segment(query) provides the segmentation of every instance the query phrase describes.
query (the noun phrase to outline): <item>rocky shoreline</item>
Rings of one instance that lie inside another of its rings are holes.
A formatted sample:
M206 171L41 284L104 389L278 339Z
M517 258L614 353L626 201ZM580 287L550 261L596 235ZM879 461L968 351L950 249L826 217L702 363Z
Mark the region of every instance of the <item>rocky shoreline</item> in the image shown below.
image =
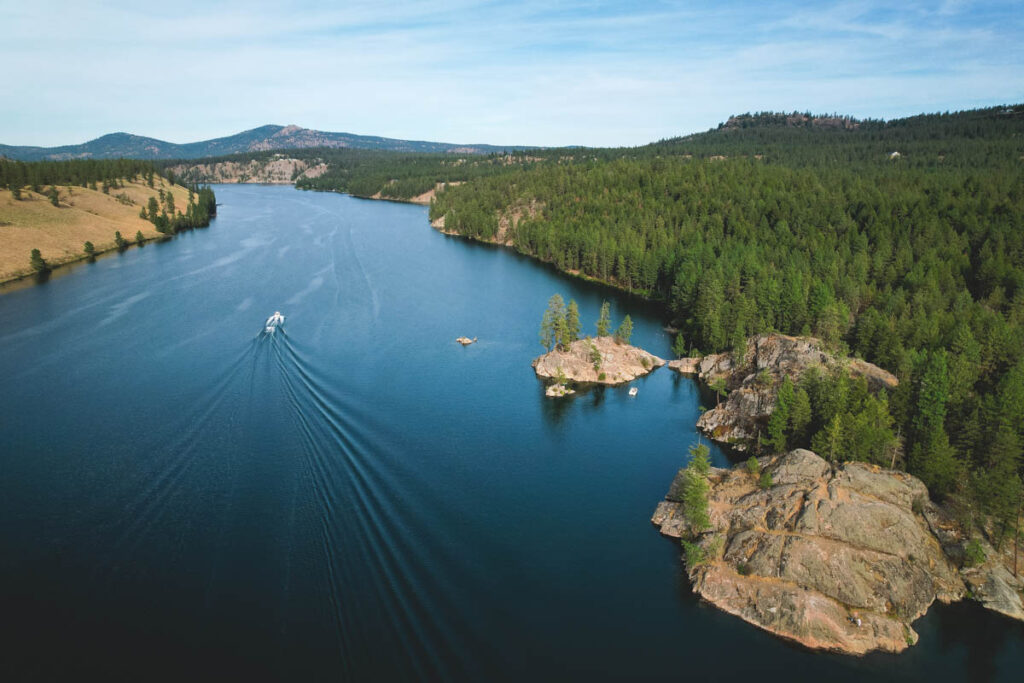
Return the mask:
M669 362L669 367L685 375L695 376L707 385L718 383L728 394L724 401L703 413L696 426L710 438L735 450L758 452L761 435L774 408L778 386L786 376L795 381L812 367L828 371L842 369L854 376L865 377L873 389L891 389L899 385L896 376L863 360L838 357L823 350L821 341L808 337L794 337L778 334L766 334L750 338L747 343L745 357L737 363L730 353L715 354L697 358L686 358Z
M659 504L651 520L665 536L693 539L703 558L687 567L694 591L713 605L767 631L809 647L860 655L874 650L900 652L918 641L911 623L926 612L934 600L950 603L971 594L983 604L1013 618L1024 619L1020 593L1024 583L1010 574L993 548L986 548L990 561L978 567L962 567L966 542L946 513L929 500L925 485L909 474L855 462L833 466L810 451L800 449L762 461L770 485L743 466L728 470L713 468L708 476L710 529L695 534L683 511L683 470L677 475L664 501ZM978 591L977 586L990 587L990 594Z
M861 462L830 463L809 450L797 449L784 454L755 458L732 469L711 468L707 476L708 527L695 529L685 513L686 468L680 470L651 518L663 535L685 541L687 570L694 592L713 605L771 633L808 647L858 655L874 651L899 653L919 641L912 624L937 600L946 604L969 597L1009 617L1024 620L1024 579L1008 570L1005 556L980 538L969 539L949 512L931 501L926 486L910 474ZM726 400L703 413L696 426L712 438L737 450L761 451L761 436L775 405L777 389L786 377L795 381L812 368L864 378L872 391L899 386L893 374L860 360L828 354L817 339L766 333L748 340L745 357L735 361L729 353L670 361L669 367L728 392ZM536 376L550 382L546 396L566 396L579 384L621 384L642 376L667 363L641 349L605 337L581 339L534 359ZM980 545L984 559L972 566L967 542Z
M1007 558L980 538L970 540L979 546L985 559L973 567L968 559L968 538L949 512L931 501L924 483L909 474L861 462L829 463L811 451L801 449L753 460L731 469L712 469L707 477L709 528L693 529L684 511L685 469L680 471L651 519L663 534L689 543L687 569L695 592L715 606L765 630L811 648L859 654L875 651L901 652L919 639L911 624L937 600L948 603L969 597L1009 617L1024 620L1024 579L1007 569ZM761 439L776 402L777 389L786 377L794 381L813 368L865 379L872 391L898 387L895 376L863 360L838 357L824 350L819 339L769 334L748 339L744 359L735 359L728 353L671 361L668 366L683 374L696 377L727 397L701 415L696 426L712 439L737 451L764 451Z

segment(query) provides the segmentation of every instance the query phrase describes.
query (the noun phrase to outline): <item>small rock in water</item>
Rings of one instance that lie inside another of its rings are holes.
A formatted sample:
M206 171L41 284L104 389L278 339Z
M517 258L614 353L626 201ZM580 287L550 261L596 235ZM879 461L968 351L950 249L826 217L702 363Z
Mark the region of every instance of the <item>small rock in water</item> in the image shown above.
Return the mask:
M571 389L564 385L559 384L555 384L548 387L545 392L546 396L551 397L560 397L570 395L576 393L573 389Z

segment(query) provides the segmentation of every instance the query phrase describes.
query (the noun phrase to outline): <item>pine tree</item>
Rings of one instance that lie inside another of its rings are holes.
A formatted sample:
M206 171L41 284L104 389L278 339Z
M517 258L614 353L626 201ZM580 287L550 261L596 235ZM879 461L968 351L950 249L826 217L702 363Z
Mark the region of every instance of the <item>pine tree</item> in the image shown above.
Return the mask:
M540 331L540 342L549 352L554 345L563 343L566 327L566 316L564 303L561 295L556 293L549 299L548 306L543 315Z
M716 273L707 273L699 283L695 314L700 336L700 347L706 350L717 351L724 348L726 344L726 339L721 319L721 312L725 301L721 281Z
M807 447L808 443L808 429L813 417L813 413L808 393L802 386L795 390L792 407L789 418L789 437L787 445L790 448Z
M734 364L737 369L742 368L746 366L747 349L747 339L744 331L745 327L742 322L737 321L731 340L731 353Z
M611 330L610 309L610 304L606 301L604 301L601 307L599 317L597 323L597 337L604 337L609 335Z
M998 386L994 402L994 413L988 427L992 435L986 445L982 466L975 475L973 483L977 497L981 503L983 511L1000 521L999 535L1006 531L1017 512L1021 481L1019 473L1022 465L1024 418L1024 360L1016 364L1002 379Z
M567 344L579 339L580 329L580 320L578 307L574 299L570 299L567 307L566 320Z
M701 443L695 445L691 445L688 451L691 456L691 460L688 466L693 468L696 472L702 476L707 476L710 472L710 452L709 447Z
M965 322L961 322L954 333L954 337L950 347L949 368L950 392L950 402L958 404L962 403L972 388L977 379L981 369L981 348L971 331L970 326Z
M633 324L630 316L627 314L618 328L615 333L615 340L621 344L629 344L633 329Z
M32 268L38 273L44 273L49 271L50 269L44 258L42 257L39 249L31 249L30 262Z
M954 490L962 471L962 465L957 458L944 430L930 435L929 440L916 442L911 450L908 466L909 471L919 477L934 495L946 495Z
M949 382L946 351L940 350L927 353L917 383L911 424L909 470L923 480L932 492L941 495L951 492L955 486L961 472L961 466L948 439L944 426L949 390Z
M683 358L688 355L685 340L683 334L680 332L676 334L672 347L673 354L678 358Z
M716 377L710 382L709 387L716 395L716 408L720 405L721 398L727 395L728 391L723 377L720 376Z
M83 246L83 250L86 255L91 256L95 253L95 247L91 241L86 241Z
M554 318L554 336L556 348L563 349L568 348L570 334L564 307L560 314Z
M145 238L140 229L136 234L135 239L136 244L140 245L144 244L145 240Z
M692 531L698 534L710 528L708 505L709 484L706 476L710 472L709 451L707 446L700 444L691 446L689 450L691 459L684 472L682 497L684 513Z
M785 451L787 442L787 431L789 424L792 405L794 401L794 386L789 377L785 376L779 388L775 407L769 419L767 428L768 436L766 443L774 453L779 453Z
M841 417L837 414L833 416L826 426L812 438L811 444L812 450L830 462L836 462L842 457L843 451L844 430Z

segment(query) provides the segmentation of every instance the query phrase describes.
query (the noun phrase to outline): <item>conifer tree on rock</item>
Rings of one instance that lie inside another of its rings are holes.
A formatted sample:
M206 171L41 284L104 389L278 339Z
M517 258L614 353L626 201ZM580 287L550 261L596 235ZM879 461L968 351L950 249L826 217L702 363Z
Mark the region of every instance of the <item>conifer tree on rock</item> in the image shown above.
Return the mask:
M600 337L608 336L611 331L610 308L610 304L606 301L604 301L601 307L599 317L597 323L597 336Z

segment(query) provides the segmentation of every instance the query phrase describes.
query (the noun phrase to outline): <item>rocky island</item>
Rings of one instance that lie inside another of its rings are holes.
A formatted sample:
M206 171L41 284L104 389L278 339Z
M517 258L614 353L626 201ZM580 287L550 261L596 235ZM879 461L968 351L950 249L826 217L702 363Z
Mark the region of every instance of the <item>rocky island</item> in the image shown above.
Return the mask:
M625 383L647 374L666 363L666 361L637 347L616 341L611 335L601 337L580 339L572 342L563 349L557 348L535 359L532 364L537 376L542 379L558 382L587 383L613 385Z
M965 540L945 512L929 500L927 488L912 475L857 462L832 465L811 451L800 449L772 458L762 458L765 476L757 477L749 467L709 470L708 529L694 531L684 511L685 470L681 470L651 519L665 536L692 538L699 559L688 561L687 569L695 592L713 605L767 631L810 647L860 654L875 650L900 652L919 639L910 623L925 613L934 600L953 602L967 595L966 581L982 604L1013 617L1024 620L1020 591L1024 584L1004 567L999 553L986 544L988 561L974 568L964 565Z

